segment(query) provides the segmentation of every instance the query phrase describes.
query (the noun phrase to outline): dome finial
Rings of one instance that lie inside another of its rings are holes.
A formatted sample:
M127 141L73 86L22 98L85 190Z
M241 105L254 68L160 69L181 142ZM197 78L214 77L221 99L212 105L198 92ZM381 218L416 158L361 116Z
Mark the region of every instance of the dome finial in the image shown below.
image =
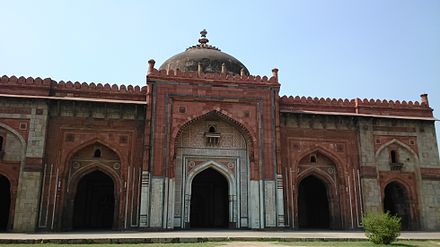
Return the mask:
M208 32L207 33L206 29L204 29L200 32L201 38L198 40L201 45L201 46L205 46L209 41L206 37L206 36Z

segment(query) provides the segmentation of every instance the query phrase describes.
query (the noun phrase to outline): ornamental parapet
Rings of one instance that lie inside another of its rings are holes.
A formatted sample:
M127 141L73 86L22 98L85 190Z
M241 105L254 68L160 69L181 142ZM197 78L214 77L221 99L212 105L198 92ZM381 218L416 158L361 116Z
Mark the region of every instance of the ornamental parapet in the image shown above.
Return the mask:
M410 101L369 99L345 99L301 97L284 96L280 98L280 108L281 112L299 112L325 114L348 115L369 116L367 115L382 117L403 117L426 118L433 118L433 110L429 105L427 94L421 94L421 102L415 101Z
M179 81L190 81L194 82L203 81L219 82L224 83L224 82L244 84L253 85L274 85L279 86L278 79L278 69L274 68L272 71L272 77L262 76L245 75L243 71L240 75L232 75L225 72L221 73L206 73L201 70L199 71L195 71L185 72L178 70L175 71L171 69L167 70L165 69L159 70L154 68L155 62L154 60L149 60L149 66L148 73L147 77L151 79L159 79Z
M31 77L26 78L13 76L9 77L5 75L0 78L0 95L16 95L40 97L59 97L82 98L108 99L115 100L144 101L146 100L147 86L142 87L129 85L123 85L95 83L85 83L66 81L68 82L61 81L57 82L49 78L42 79L38 77L34 79Z

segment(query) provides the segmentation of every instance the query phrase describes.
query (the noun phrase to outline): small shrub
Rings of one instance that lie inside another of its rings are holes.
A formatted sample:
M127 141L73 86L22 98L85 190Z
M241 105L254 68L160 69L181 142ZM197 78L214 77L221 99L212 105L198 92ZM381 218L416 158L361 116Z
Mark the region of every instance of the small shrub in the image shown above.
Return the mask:
M391 215L387 212L388 213L370 213L363 217L363 222L365 233L369 240L376 244L389 244L396 240L400 233L400 228L401 226L400 221L400 217Z

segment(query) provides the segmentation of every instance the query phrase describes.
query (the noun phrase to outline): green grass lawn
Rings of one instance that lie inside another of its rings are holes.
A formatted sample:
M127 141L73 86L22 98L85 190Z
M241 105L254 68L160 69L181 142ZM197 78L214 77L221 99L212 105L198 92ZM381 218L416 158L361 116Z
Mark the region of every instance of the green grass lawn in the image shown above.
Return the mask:
M382 247L386 246L391 247L440 247L440 241L397 241L390 245L376 245L371 242L365 241L360 241L348 242L350 241L342 242L341 241L335 242L323 242L319 241L315 242L316 241L306 242L277 242L281 245L294 246L302 246L313 247L317 246L321 247L322 246L326 246L357 247L369 247L367 246Z
M192 247L190 246L199 247L214 247L223 245L226 243L218 242L205 242L203 243L166 243L136 244L80 244L50 244L52 243L44 244L0 244L1 247L117 247L121 246L126 247Z
M376 245L370 242L364 241L356 241L352 242L346 241L345 242L339 241L335 242L319 241L305 241L301 242L258 242L258 246L264 246L264 243L267 243L267 246L302 246L311 247L318 246L316 247L329 246L339 246L343 247L347 246L354 247L366 247L370 246L379 247L383 246L402 247L440 247L440 241L400 241L396 242L391 245ZM11 247L114 247L118 246L131 247L192 247L190 246L199 247L205 247L230 246L234 246L234 242L206 242L202 243L182 243L162 244L158 243L148 244L0 244L0 246ZM251 246L253 242L244 242Z

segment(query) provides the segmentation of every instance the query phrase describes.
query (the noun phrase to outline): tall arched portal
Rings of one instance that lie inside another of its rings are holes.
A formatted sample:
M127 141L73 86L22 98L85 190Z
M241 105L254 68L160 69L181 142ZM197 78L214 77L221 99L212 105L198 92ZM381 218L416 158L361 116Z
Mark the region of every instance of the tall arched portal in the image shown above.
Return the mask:
M228 227L229 212L228 187L228 182L224 176L212 168L208 168L194 177L192 184L190 222L190 226L193 228L215 228Z
M80 229L101 229L122 228L121 221L118 221L118 213L120 208L121 198L125 194L116 192L121 190L121 161L118 154L112 149L102 143L96 142L83 147L74 152L68 162L65 179L67 184L64 199L64 205L62 213L61 229L65 230Z
M114 185L113 180L109 176L102 172L98 171L94 171L82 177L79 182L78 185L74 203L73 226L76 229L111 229L113 225L114 211L115 206Z
M299 185L298 208L299 206L299 228L329 228L330 226L329 203L326 186L320 179L315 176L308 176L301 181Z
M10 209L10 196L11 198L10 191L10 184L9 180L5 177L1 175L0 176L0 231L6 231L8 228L9 217Z
M402 229L408 229L410 221L410 201L408 197L408 194L406 190L402 185L397 182L391 182L385 187L384 194L384 211L389 213L393 215L399 216L401 219L401 225Z
M176 137L175 148L175 179L170 187L174 189L174 194L170 195L171 202L169 212L174 213L174 221L169 223L176 228L203 227L218 227L245 228L250 227L250 211L257 215L259 208L249 206L249 188L257 183L250 184L249 158L248 154L249 140L241 128L232 120L218 112L211 112L184 126Z

